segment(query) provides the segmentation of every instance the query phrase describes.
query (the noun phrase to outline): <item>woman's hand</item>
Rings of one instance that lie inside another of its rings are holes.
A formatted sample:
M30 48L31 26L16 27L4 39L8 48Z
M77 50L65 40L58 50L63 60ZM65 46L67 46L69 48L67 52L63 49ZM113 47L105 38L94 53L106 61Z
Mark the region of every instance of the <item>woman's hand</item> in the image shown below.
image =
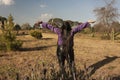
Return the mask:
M37 25L37 26L43 23L42 21L39 21L34 24Z
M93 20L88 20L88 23L95 23L97 21Z
M43 22L42 21L38 21L38 24L42 24Z

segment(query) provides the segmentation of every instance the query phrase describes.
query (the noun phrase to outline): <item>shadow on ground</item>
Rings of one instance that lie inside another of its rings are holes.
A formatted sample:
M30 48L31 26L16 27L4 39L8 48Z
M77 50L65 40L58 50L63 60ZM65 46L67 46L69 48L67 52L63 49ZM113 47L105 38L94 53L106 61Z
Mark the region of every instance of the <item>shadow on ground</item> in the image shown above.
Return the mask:
M91 65L85 68L85 70L82 70L77 74L81 76L79 77L83 80L85 80L86 77L89 79L97 70L105 65L106 65L110 63L118 58L120 58L120 57L114 56L112 57L106 56L106 58ZM120 76L118 77L114 77L114 80L120 80Z
M33 42L37 40L51 40L55 38L40 38L42 39L30 40L21 40L24 42Z
M20 51L37 51L46 49L52 47L56 46L57 45L50 45L46 46L42 46L29 48L21 48Z

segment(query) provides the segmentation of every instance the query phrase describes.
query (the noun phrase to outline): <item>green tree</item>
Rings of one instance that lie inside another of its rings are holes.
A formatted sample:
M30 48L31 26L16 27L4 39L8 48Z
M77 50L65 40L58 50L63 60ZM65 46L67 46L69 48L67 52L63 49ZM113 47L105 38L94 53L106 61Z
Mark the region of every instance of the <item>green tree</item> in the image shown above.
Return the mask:
M13 28L13 30L17 31L17 36L19 32L20 29L21 31L21 28L19 24L16 24Z
M13 17L10 13L10 15L8 17L7 21L4 21L4 31L11 31L12 32L14 26Z
M49 20L48 23L56 27L62 27L64 23L64 21L62 19L58 18L53 18Z
M73 27L79 24L79 22L75 21L67 20L65 21L59 18L53 18L49 20L48 23L56 27L62 27L64 24L64 22L68 22L69 23L71 27Z
M1 38L0 41L0 50L4 50L3 49L8 51L12 50L16 50L20 48L22 46L22 42L18 40L16 40L16 36L13 31L14 24L12 15L10 14L8 17L7 21L4 22L4 27L2 35L0 38Z
M2 29L4 29L4 22L8 20L4 17L0 16L0 24L1 22L0 27Z

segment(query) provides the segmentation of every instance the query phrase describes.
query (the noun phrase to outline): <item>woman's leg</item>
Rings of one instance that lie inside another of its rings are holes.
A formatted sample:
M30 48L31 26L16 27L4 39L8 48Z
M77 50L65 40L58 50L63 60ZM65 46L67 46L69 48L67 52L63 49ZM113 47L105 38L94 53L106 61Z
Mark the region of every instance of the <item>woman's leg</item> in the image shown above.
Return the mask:
M64 52L62 48L62 46L58 46L57 49L57 55L60 68L60 73L63 78L64 78L65 74L65 67L64 69L65 59Z
M76 71L74 59L74 50L72 48L69 52L68 57L69 55L68 60L69 60L68 64L69 62L69 66L73 79L74 80L76 80Z

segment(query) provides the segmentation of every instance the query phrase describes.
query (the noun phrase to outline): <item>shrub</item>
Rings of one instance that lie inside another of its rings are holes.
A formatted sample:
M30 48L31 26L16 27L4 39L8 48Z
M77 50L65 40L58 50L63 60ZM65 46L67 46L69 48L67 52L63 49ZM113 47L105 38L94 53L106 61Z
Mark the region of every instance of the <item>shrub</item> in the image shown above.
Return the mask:
M0 41L0 50L5 50L6 49L6 45L5 44L1 42L1 39Z
M102 33L101 39L104 40L110 40L111 38L110 39L110 34L108 33L104 33L103 35Z
M18 34L21 29L20 25L18 24L16 24L13 28L14 31L15 29L17 36Z
M92 28L85 28L83 31L84 34L90 34L92 32L91 29Z
M22 42L18 40L16 40L16 35L15 35L13 30L14 24L12 15L10 14L6 22L4 22L4 29L2 29L2 33L0 37L0 50L10 51L11 50L17 50L22 46Z
M22 30L31 30L32 28L30 24L28 23L24 23L21 27Z
M22 42L18 40L11 42L7 42L6 46L7 48L7 50L19 50L22 45Z
M16 40L16 36L12 33L11 32L7 32L3 34L2 35L0 41L0 50L10 51L13 50L19 50L22 45L22 41Z
M38 31L32 31L31 34L31 36L36 38L37 39L41 39L42 37L42 33Z

